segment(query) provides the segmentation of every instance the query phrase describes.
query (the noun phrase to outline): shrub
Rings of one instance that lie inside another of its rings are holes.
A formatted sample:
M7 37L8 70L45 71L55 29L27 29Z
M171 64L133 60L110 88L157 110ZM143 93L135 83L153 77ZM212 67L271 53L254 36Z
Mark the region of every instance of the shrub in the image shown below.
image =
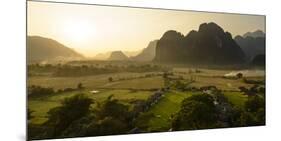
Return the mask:
M52 94L56 93L55 92L53 88L46 88L39 86L31 85L33 86L29 86L28 89L28 96L31 97L35 97L46 96Z
M90 110L90 106L93 102L92 99L91 99L87 97L83 94L78 94L69 98L65 98L61 103L61 106L53 108L54 109L49 110L48 115L48 120L44 123L45 125L50 127L51 129L50 136L53 137L57 137L73 122L89 114Z
M197 95L191 96L192 97L186 99L182 102L180 111L174 116L172 122L172 126L173 130L187 130L196 129L213 128L217 124L216 111L215 105L213 103L213 99L210 95L204 94L199 94L201 95Z

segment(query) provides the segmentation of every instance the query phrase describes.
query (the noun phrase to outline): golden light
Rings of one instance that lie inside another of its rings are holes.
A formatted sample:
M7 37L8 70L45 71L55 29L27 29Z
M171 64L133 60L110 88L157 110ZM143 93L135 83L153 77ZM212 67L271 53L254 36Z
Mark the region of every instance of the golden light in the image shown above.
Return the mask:
M95 33L96 32L95 27L93 24L87 21L75 20L73 18L73 20L65 22L64 21L63 27L64 33L63 33L66 39L73 43L77 45L81 45L94 39Z

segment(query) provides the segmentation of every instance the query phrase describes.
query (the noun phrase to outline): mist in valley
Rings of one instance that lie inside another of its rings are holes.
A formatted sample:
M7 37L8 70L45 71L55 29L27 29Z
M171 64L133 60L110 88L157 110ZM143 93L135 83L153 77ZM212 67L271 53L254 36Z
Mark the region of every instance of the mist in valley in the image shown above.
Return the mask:
M145 133L192 130L222 128L257 126L265 126L266 68L265 39L264 24L265 16L183 11L161 10L115 7L37 2L28 1L27 66L27 93L28 139L48 139Z

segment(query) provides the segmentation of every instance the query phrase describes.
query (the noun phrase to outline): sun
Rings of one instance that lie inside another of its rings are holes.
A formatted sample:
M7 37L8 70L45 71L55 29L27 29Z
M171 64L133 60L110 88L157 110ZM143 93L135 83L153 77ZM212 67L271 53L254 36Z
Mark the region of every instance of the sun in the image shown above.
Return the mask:
M85 21L73 21L66 22L63 27L64 33L65 38L71 42L75 44L83 44L93 39L95 35L96 29L95 31L95 27L92 23Z

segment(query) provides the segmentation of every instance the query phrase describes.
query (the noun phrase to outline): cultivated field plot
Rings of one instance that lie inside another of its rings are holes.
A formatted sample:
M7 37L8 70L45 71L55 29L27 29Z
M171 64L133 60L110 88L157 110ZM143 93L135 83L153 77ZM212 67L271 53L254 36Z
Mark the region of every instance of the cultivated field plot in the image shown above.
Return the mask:
M32 123L36 124L40 124L47 120L46 114L50 109L60 105L60 102L64 99L75 95L79 93L84 93L96 101L103 101L109 96L113 95L114 99L117 99L125 103L135 100L145 100L154 93L149 89L159 89L164 87L164 78L160 76L146 77L148 78L142 77L150 73L117 73L113 74L109 74L79 77L55 77L35 76L28 78L28 85L39 85L43 87L52 87L56 89L73 88L77 86L77 82L81 82L87 88L83 91L65 92L38 99L30 99L28 104L30 109L34 111ZM226 92L224 93L231 103L242 108L247 98L248 97L237 91L239 91L238 87L243 86L248 88L254 85L245 83L240 79L229 79L223 78L223 75L231 72L227 70L214 70L200 69L201 73L196 73L188 74L189 68L181 68L179 69L174 69L175 74L178 72L183 72L187 74L179 74L187 78L193 76L195 80L190 86L199 88L212 85L217 87L222 90L229 91L235 91L233 92ZM155 117L148 121L151 130L165 129L169 127L171 115L179 109L181 101L195 93L189 92L172 91L167 93L163 99L148 111L150 113L154 113ZM252 76L251 79L258 80L264 79L264 77L258 76ZM109 77L113 77L116 80L112 82L107 81ZM93 94L89 92L96 89L99 93Z
M91 109L96 109L98 105L107 101L109 97L128 107L128 115L136 114L132 123L136 126L133 130L138 130L138 132L152 132L169 131L173 130L173 122L175 122L175 116L180 113L184 99L200 95L205 92L201 88L212 86L214 86L219 89L231 105L240 109L244 109L245 105L249 98L245 93L241 91L240 87L251 90L256 84L254 83L259 82L258 87L263 87L266 85L260 82L264 82L265 77L262 71L248 71L242 70L240 71L193 68L175 68L169 71L139 72L121 72L84 76L64 77L40 75L36 76L30 76L28 80L28 85L30 86L34 85L44 88L53 88L55 93L41 96L29 97L28 104L28 108L31 113L32 119L28 122L34 126L43 126L48 120L50 115L48 113L53 109L62 106L61 102L68 98L72 98L81 93L95 102L90 105ZM243 78L237 78L236 74L239 72L243 72ZM160 98L156 99L156 94L160 92L161 94ZM194 89L182 89L183 84L185 88L196 88ZM226 74L233 74L231 77L226 77ZM249 81L251 83L246 83L245 79ZM137 106L142 106L142 108L136 108Z
M28 1L28 14L27 53L27 124L28 140L56 139L113 135L210 129L223 128L257 126L265 125L265 109L266 86L265 69L266 65L265 44L266 39L265 26L265 16L259 15L250 15L207 13L202 12L163 10L121 7L112 7L93 5L55 3ZM110 17L114 22L110 22L106 17ZM47 16L41 16L37 13L43 13ZM235 25L230 19L235 19Z
M244 78L247 79L254 80L258 80L260 81L265 80L265 72L261 70L236 70L238 71L224 70L204 69L184 68L175 68L174 71L176 75L178 75L182 76L187 79L191 78L195 80L195 82L191 83L190 86L197 87L201 87L208 86L212 85L217 87L222 90L233 91L239 91L239 87L243 86L244 87L249 88L253 86L253 84L248 84L243 81L243 79L236 79L235 76L238 73L242 73ZM231 75L228 79L228 77L225 77L230 74Z
M224 94L230 102L236 106L241 107L239 108L244 107L244 105L247 100L247 96L240 92L225 92Z
M100 87L101 88L108 88L119 89L117 88L124 89L155 89L159 89L164 87L164 81L162 77L158 76L158 77L140 78L129 80L125 80L114 82L108 83Z
M87 76L73 77L60 77L40 76L33 76L29 77L28 82L28 86L35 85L39 85L45 87L50 87L56 89L72 88L76 87L78 83L83 83L83 85L87 88L91 89L100 88L111 88L111 84L114 87L119 88L117 87L126 88L130 87L136 84L135 88L136 87L142 82L137 82L138 80L143 81L143 84L144 85L140 85L143 89L147 88L154 87L158 88L162 86L162 82L163 82L160 78L152 79L138 79L138 77L143 77L148 74L152 74L150 73L139 73L123 72L125 73L120 73L104 74ZM109 83L108 78L109 78L111 77L113 78L113 82ZM148 86L147 82L149 82L153 84L149 86ZM125 86L130 83L133 83L128 86ZM132 80L132 79L136 79L137 80ZM129 79L126 81L124 80ZM154 80L151 82L149 81Z
M29 109L33 111L32 115L34 116L34 117L31 122L35 124L41 124L47 120L47 112L51 109L60 105L60 104L63 99L71 97L77 94L82 93L86 95L90 98L97 102L101 102L105 100L110 96L111 96L115 99L119 100L123 103L128 104L133 101L138 100L146 100L149 96L153 94L151 91L141 91L135 90L137 91L129 90L114 90L102 89L98 92L100 93L93 94L88 91L81 91L67 92L53 95L53 96L42 97L42 98L29 99L28 104ZM96 105L91 105L94 106Z
M180 108L180 107L182 100L196 93L185 92L173 91L166 93L165 95L156 105L152 106L152 108L147 112L154 114L154 117L149 120L147 124L149 125L149 129L148 130L152 131L169 130L169 129L171 122L171 116L176 113L177 113Z

